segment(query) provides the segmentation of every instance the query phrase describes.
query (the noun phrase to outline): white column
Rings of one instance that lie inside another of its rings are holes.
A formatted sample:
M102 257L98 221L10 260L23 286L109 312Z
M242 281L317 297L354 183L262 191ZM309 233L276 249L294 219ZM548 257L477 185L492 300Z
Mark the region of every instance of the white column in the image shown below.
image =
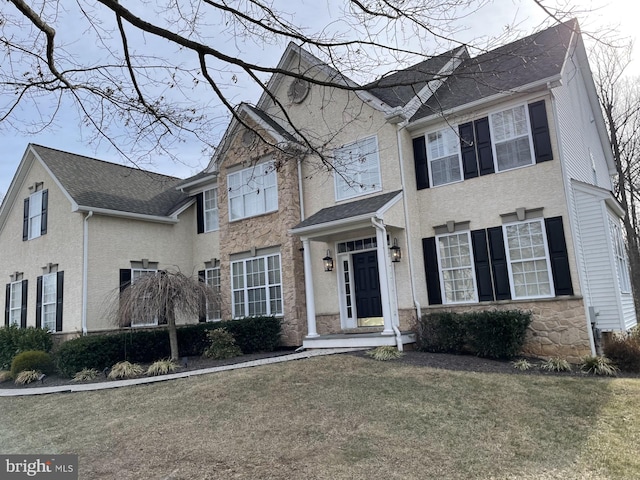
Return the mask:
M381 335L394 335L392 324L392 317L390 305L388 263L388 250L385 226L373 220L373 223L376 229L377 247L377 252L380 286L382 309L384 324L384 329Z
M319 336L316 330L316 317L312 272L312 267L310 243L309 238L302 238L303 248L304 271L305 281L305 291L307 315L307 330L308 328L307 338L315 337Z

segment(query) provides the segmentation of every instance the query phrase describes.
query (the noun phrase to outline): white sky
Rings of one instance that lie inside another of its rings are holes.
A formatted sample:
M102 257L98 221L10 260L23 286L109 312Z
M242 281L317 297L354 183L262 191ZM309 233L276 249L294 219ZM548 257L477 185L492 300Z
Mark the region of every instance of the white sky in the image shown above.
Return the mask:
M33 143L105 160L123 163L104 141L99 145L89 145L78 128L79 118L68 118L68 126L36 135L28 136L18 133L13 134L5 129L0 131L0 195L5 194L28 144ZM468 17L460 25L465 29L456 37L468 42L479 36L499 36L507 25L515 25L524 35L532 32L545 18L544 12L530 0L495 0L478 12ZM585 11L594 10L590 13L578 16L583 32L597 33L613 26L619 36L635 39L637 35L637 21L640 16L640 0L558 0ZM158 172L183 178L199 172L207 165L209 158L202 154L198 145L180 145L179 149L181 164L161 158L153 165L144 167ZM297 3L297 14L291 21L312 27L317 17L317 0L302 0ZM260 58L270 66L275 66L283 50L279 47L266 47ZM628 69L629 74L640 75L640 46L638 46L631 64ZM338 9L332 6L337 0L325 0L326 4L323 8L335 14ZM259 99L248 96L233 100L255 102ZM24 111L20 114L27 118L36 112ZM555 0L546 0L546 4L553 4ZM13 8L6 4L2 8ZM266 59L273 59L270 65Z

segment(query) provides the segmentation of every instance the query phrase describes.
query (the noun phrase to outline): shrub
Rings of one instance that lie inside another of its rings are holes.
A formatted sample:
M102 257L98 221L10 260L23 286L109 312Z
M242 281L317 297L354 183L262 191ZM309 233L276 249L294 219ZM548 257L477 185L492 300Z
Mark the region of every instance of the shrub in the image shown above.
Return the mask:
M25 351L39 351L50 352L53 345L53 341L51 335L48 331L35 327L22 328L12 325L12 326L0 328L0 369L8 369L15 356L19 353Z
M218 328L208 332L207 335L210 341L210 345L204 352L205 357L216 359L224 359L242 355L241 349L237 346L233 335L229 332L222 328Z
M112 380L121 379L125 379L134 378L141 375L144 371L141 365L136 363L132 363L127 361L123 361L117 363L113 365L107 377Z
M151 376L164 375L175 372L178 366L173 360L169 359L162 359L164 360L159 360L151 364L147 369L146 374Z
M376 360L381 361L386 361L400 358L405 354L400 351L394 346L380 346L374 349L366 351L365 354Z
M31 383L38 380L42 374L40 371L34 370L24 370L19 373L15 378L15 384L22 385Z
M543 370L553 372L567 372L572 370L571 366L567 360L561 358L555 357L556 358L551 358L543 362L539 367Z
M54 364L52 358L47 352L41 351L24 351L14 357L11 366L11 375L15 380L20 372L28 370L37 370L46 374L51 374L54 370Z
M86 368L101 371L119 361L124 359L124 350L122 346L122 341L119 335L95 335L76 338L63 343L56 352L56 365L58 370L61 374L69 377L73 377L75 373L80 371Z
M531 363L526 359L519 359L511 363L515 369L522 371L526 371L531 369L534 365Z
M519 353L524 343L526 332L532 320L530 312L524 312L517 310L506 310L504 311L492 311L474 312L465 314L465 323L467 330L467 337L468 345L472 351L480 357L501 359L514 357Z
M614 337L605 342L604 349L604 353L620 370L637 373L640 372L640 338L633 334L627 337Z
M73 375L72 381L75 382L88 381L96 379L100 373L98 370L94 369L85 368Z
M416 343L419 350L440 353L453 353L457 354L462 353L465 345L465 328L463 315L450 312L444 312L424 315L417 325Z
M3 370L1 371L0 372L0 383L2 383L11 379L11 372L7 370Z
M589 374L609 376L616 376L619 370L611 361L610 359L605 356L595 355L597 356L587 356L583 358L581 365L581 370Z

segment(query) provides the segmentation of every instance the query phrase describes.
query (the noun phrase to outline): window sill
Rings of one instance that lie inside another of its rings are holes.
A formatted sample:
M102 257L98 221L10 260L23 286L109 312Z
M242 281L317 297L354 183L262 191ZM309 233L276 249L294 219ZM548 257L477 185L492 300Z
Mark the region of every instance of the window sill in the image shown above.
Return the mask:
M229 224L241 222L248 219L253 219L255 218L273 214L274 213L276 213L280 210L277 209L257 214L250 216L241 217L236 219L229 219Z

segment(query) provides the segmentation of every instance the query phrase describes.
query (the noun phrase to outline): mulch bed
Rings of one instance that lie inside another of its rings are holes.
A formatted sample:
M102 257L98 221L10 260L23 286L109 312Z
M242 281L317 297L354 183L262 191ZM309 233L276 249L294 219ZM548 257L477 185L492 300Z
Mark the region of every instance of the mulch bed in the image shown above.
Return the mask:
M523 371L515 369L511 361L486 359L471 355L457 355L442 353L432 353L409 350L404 352L403 357L391 361L403 364L420 367L427 367L457 371L526 375L534 375L576 377L594 377L580 371L578 366L572 366L573 370L569 372L548 372L536 367L529 370ZM186 364L181 365L177 371L182 372L246 362L259 359L290 354L294 351L290 349L283 349L278 351L243 355L238 357L222 360L215 360L202 357L188 357ZM43 382L36 382L26 385L16 385L11 381L0 383L0 388L35 388L45 386L69 385L76 384L67 378L52 375L46 377ZM640 378L640 374L620 372L617 377L630 378ZM88 383L109 382L103 374L95 380L81 383ZM349 354L369 359L362 350ZM529 358L528 360L533 364L541 363L538 359ZM600 378L611 378L609 377L596 377Z

